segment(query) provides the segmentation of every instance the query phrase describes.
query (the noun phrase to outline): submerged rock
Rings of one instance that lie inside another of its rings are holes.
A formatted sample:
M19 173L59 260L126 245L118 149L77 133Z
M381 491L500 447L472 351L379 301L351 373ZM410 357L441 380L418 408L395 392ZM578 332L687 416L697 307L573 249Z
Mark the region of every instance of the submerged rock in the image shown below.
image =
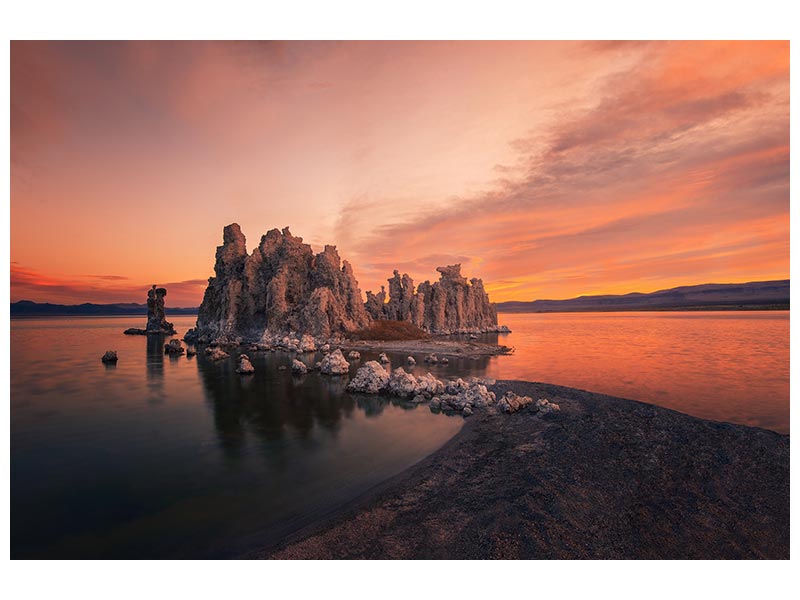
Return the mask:
M206 353L211 361L216 361L228 358L229 354L218 347L210 347L206 349Z
M165 354L178 355L183 354L185 351L181 344L180 340L176 339L171 339L164 347Z
M246 354L241 354L239 357L239 364L236 370L237 373L242 374L254 374L255 370L249 358Z
M144 335L148 334L146 329L134 328L128 328L130 329L126 329L123 333L127 335Z
M376 394L384 390L389 381L389 375L382 365L375 361L368 361L358 369L355 375L351 380L347 387L347 391L372 394Z
M341 375L349 373L349 364L343 355L341 349L336 349L336 350L324 356L324 357L320 363L320 373L328 375Z
M308 368L304 363L294 358L291 365L292 372L296 374L307 374Z
M118 360L117 352L112 350L107 350L101 358L102 362L107 363L116 363Z
M438 357L434 354L429 354L425 356L424 361L426 363L431 364L435 364L439 362Z

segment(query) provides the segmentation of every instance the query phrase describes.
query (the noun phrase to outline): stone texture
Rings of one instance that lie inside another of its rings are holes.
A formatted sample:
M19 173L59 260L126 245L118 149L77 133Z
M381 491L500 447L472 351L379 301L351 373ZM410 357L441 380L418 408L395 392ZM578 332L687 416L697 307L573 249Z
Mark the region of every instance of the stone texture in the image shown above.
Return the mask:
M236 223L224 227L223 244L216 249L215 277L210 278L198 315L197 326L188 336L201 342L237 343L246 340L268 342L273 336L298 332L318 340L368 327L371 321L367 313L350 263L341 260L334 246L326 245L323 252L315 255L310 246L291 234L288 228L282 230L274 229L262 236L259 246L248 256L245 237Z
M164 346L164 350L166 354L177 355L183 354L185 351L179 339L172 339Z
M498 401L498 406L503 412L510 413L516 412L533 403L533 399L528 396L520 396L510 390L505 393L505 395Z
M146 329L147 333L157 334L161 333L171 335L176 333L172 324L165 320L165 298L168 291L164 288L158 288L155 284L148 292L147 306L148 308L148 317Z
M372 394L376 394L382 391L388 383L389 379L389 375L382 365L375 361L369 361L359 368L347 387L347 391Z
M441 334L486 332L498 330L496 308L489 300L481 279L474 278L469 281L461 275L461 264L437 267L441 279L433 284L427 281L420 284L415 291L413 281L407 274L400 275L396 269L389 281L388 302L384 288L378 295L367 292L366 310L373 319L383 319L409 321L427 332Z
M216 361L228 358L229 354L218 347L210 347L206 349L206 353L211 361Z
M325 355L320 363L320 373L328 375L341 375L349 373L349 364L342 353L341 349L336 349L336 350Z
M239 357L239 364L236 370L237 373L242 374L254 374L255 370L248 356L242 353Z

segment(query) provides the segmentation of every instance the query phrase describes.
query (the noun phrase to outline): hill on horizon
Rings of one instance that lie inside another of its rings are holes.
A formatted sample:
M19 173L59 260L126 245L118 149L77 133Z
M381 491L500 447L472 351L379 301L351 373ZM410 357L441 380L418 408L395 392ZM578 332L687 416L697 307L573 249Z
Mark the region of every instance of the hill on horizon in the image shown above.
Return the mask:
M77 305L69 305L46 303L39 303L27 300L21 300L10 304L11 316L103 316L126 315L147 315L147 304L125 303L101 304L85 303ZM198 312L198 307L165 307L165 313L175 315L192 315Z
M557 300L511 301L497 303L497 312L569 312L594 311L661 310L710 310L714 309L729 310L788 309L790 302L790 280L780 280L727 284L704 284L672 288L649 293L634 292L621 295L605 295L583 296L571 299Z

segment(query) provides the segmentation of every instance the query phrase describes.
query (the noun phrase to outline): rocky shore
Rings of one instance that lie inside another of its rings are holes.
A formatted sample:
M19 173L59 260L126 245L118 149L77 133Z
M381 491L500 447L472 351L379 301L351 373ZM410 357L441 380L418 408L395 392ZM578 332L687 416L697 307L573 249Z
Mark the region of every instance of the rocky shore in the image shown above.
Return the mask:
M553 385L502 380L487 386L487 392L518 407L513 415L501 410L502 402L467 419L461 432L437 452L322 521L312 524L275 546L252 554L249 558L305 559L342 558L375 559L458 559L481 558L524 559L749 559L754 558L785 559L789 558L789 436L761 429L704 420L648 404ZM540 402L527 402L526 398L546 400L560 409L543 411Z

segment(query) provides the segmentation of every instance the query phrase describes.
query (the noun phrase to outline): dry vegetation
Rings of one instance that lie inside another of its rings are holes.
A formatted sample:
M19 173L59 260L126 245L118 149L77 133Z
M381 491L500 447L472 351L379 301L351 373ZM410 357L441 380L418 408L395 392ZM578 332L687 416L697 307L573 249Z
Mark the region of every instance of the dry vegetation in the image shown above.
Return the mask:
M376 320L370 327L354 332L351 337L354 340L396 341L408 340L429 339L430 335L409 322L405 321L383 320Z

